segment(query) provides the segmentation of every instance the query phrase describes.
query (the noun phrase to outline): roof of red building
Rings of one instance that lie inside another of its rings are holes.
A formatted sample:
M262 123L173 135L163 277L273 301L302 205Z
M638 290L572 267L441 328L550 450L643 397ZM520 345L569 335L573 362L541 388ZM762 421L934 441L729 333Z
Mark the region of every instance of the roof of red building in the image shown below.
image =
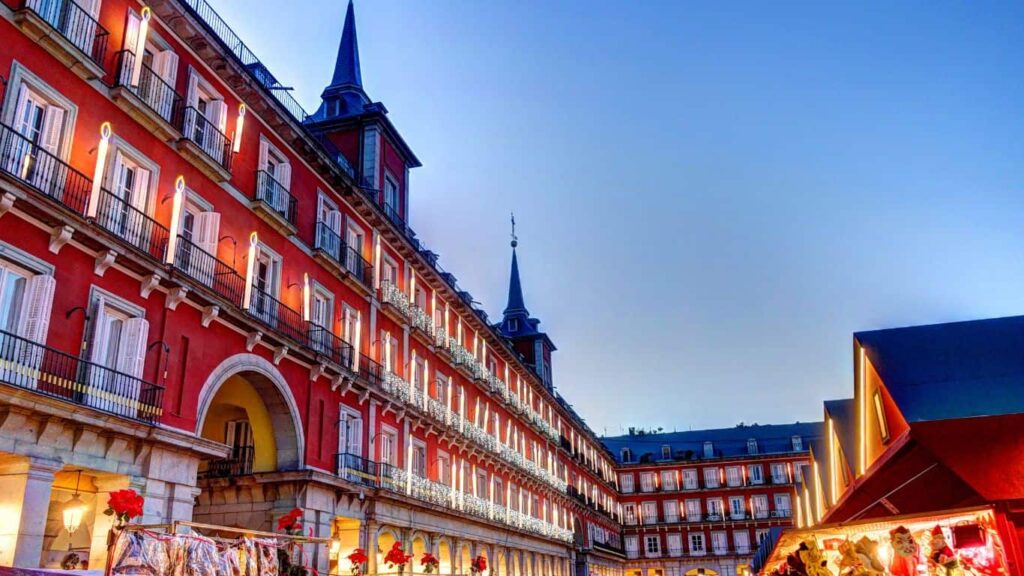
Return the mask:
M654 462L661 461L662 446L670 446L673 460L702 460L711 458L704 458L704 442L711 442L715 459L742 456L805 452L822 437L823 422L799 423L792 424L752 425L742 425L730 428L663 433L649 433L635 432L628 435L602 438L602 442L614 453L618 463L622 463L622 448L629 448L632 454L631 464L646 461ZM757 444L756 452L748 451L748 442L752 438ZM793 443L794 436L801 439L800 449L795 451Z

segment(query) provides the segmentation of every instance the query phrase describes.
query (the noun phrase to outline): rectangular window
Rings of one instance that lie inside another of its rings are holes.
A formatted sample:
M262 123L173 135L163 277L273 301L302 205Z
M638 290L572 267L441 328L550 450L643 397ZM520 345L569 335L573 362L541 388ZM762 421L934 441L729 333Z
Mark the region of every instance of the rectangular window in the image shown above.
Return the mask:
M661 456L662 460L671 460L672 456L672 451L670 445L665 445L661 447Z
M657 535L647 535L645 538L645 552L648 557L656 557L661 555L660 539Z
M723 555L727 553L728 549L727 533L723 531L715 531L711 533L711 538L713 553L717 555Z
M636 558L638 554L638 537L635 535L626 535L624 540L627 557Z
M383 428L380 435L380 458L382 463L394 466L397 465L396 453L397 439L397 431L389 428Z
M884 443L889 441L889 432L882 399L880 391L876 389L873 395L873 404L879 432L880 439Z
M222 96L194 69L190 67L187 83L184 131L185 136L201 148L204 152L218 163L222 163L227 147L227 139L225 135L227 118L227 106Z
M748 554L751 552L750 545L750 535L748 531L744 530L738 530L733 533L733 538L736 554Z
M642 514L643 524L647 525L656 524L658 521L657 506L657 502L642 502Z
M750 438L747 442L747 448L748 454L758 454L758 444L756 439Z
M625 473L620 475L620 479L621 489L623 493L632 493L634 490L634 475L631 473Z
M730 516L733 520L740 520L745 518L746 514L746 508L743 496L729 496Z
M714 446L711 441L705 441L703 445L703 452L704 458L715 458Z
M362 177L362 185L376 191L380 189L379 184L379 152L380 136L378 130L374 127L367 127L364 131L363 135L361 173Z
M789 493L776 493L774 496L774 500L776 516L786 518L790 517L792 513L791 510L791 499Z
M31 257L26 255L17 262L0 258L0 380L26 388L36 388L38 371L45 356L43 350L23 344L11 336L23 338L28 341L40 344L46 344L56 282L49 268L44 275L41 267L28 268L34 264ZM12 257L18 257L18 250L11 248ZM0 243L0 250L6 251L7 245Z
M787 483L787 475L786 465L783 463L774 463L770 464L772 484L783 484Z
M451 460L449 454L440 452L436 461L437 471L436 476L438 482L446 486L451 486Z
M742 480L741 467L737 466L731 466L726 468L726 482L729 487L737 487L743 484Z
M687 522L696 522L701 521L701 507L699 499L688 499L685 501L686 515Z
M412 465L412 471L415 476L422 478L426 478L426 446L421 440L413 440L412 453L413 458Z
M704 476L705 488L717 488L720 484L720 473L718 468L712 467L704 468Z
M665 500L662 504L663 508L664 522L669 523L675 523L679 521L679 502L675 500Z
M667 535L667 542L669 555L673 557L678 557L682 555L682 542L681 535L677 533Z
M654 472L640 472L641 492L653 492L655 488L654 485Z
M696 469L685 469L683 472L683 488L687 490L694 490L698 489L698 474Z
M359 458L362 454L362 419L359 413L352 410L346 407L342 406L340 411L339 420L339 451Z
M689 539L690 553L695 556L703 556L706 552L704 537L703 532L691 532L689 535Z
M754 495L751 500L752 504L754 517L757 519L769 518L769 511L767 495L761 494L759 495Z
M676 481L676 475L675 471L669 470L664 470L660 472L661 480L662 490L667 491L673 491L677 490Z
M793 435L791 440L792 446L792 450L798 452L803 450L803 444L801 436L797 435Z
M723 502L721 498L709 498L707 501L708 520L719 521L724 518L723 509Z
M763 469L760 464L752 464L748 466L748 478L750 484L758 485L764 483Z
M389 173L385 173L384 192L384 205L387 217L400 217L399 187L393 176Z
M631 503L627 503L623 505L623 513L625 524L630 525L637 525L636 510L635 504Z
M771 530L764 528L762 529L758 529L755 531L756 541L759 546L768 536Z
M124 399L138 399L141 384L140 379L144 370L146 346L148 339L149 324L143 316L143 311L131 304L104 293L96 293L91 308L88 353L91 362L106 369L90 370L89 379L93 390L87 393L86 404L129 416L136 416L136 408ZM117 373L126 374L133 378L127 381ZM118 397L120 401L111 401L111 397Z

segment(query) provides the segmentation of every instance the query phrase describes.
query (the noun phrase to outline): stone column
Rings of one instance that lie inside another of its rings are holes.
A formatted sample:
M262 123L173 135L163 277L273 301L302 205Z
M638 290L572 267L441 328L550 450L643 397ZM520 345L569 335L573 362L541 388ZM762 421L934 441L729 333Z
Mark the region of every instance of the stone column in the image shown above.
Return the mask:
M108 535L115 522L115 517L103 514L108 502L110 493L116 491L130 488L129 478L125 476L96 476L94 482L97 487L95 502L96 507L92 529L92 538L89 554L89 563L90 569L102 569L106 564ZM132 488L138 489L138 485Z
M366 552L367 560L366 572L369 574L377 574L377 568L378 529L378 523L374 520L370 519L365 522L365 543L363 547Z
M54 475L63 467L61 461L28 457L4 466L0 470L0 509L7 511L0 523L0 565L24 568L39 568Z

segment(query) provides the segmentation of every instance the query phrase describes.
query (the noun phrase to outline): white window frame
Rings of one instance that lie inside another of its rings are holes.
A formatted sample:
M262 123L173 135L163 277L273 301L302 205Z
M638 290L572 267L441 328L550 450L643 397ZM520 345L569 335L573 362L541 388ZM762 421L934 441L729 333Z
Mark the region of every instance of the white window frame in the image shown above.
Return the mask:
M620 485L622 493L633 493L635 488L634 487L634 475L632 472L620 474Z
M705 540L705 534L702 532L689 532L688 537L690 554L693 556L705 556L707 553L707 548Z
M682 470L683 482L683 490L694 490L699 489L699 476L697 468L690 468Z
M9 126L14 126L18 94L20 85L24 83L33 91L53 105L63 109L65 114L57 157L66 162L71 152L79 108L59 91L53 88L16 59L12 63L10 77L8 81L3 106L3 122Z
M705 488L717 488L721 486L721 475L719 467L708 467L703 469L703 472Z

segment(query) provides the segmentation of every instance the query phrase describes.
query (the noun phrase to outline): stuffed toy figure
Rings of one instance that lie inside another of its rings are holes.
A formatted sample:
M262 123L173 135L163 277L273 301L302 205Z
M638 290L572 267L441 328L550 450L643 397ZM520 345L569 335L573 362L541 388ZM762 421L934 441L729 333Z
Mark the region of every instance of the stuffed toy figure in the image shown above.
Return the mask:
M807 576L832 576L832 572L827 567L827 561L822 554L814 538L808 538L801 543L797 553L805 568Z
M892 557L890 562L889 571L893 576L917 576L917 566L920 560L920 548L910 531L905 526L899 526L890 531L890 541L892 549Z
M961 576L963 572L960 567L959 562L953 550L948 545L946 541L945 536L940 527L937 525L932 529L929 544L928 564L929 570L929 574L936 576Z

